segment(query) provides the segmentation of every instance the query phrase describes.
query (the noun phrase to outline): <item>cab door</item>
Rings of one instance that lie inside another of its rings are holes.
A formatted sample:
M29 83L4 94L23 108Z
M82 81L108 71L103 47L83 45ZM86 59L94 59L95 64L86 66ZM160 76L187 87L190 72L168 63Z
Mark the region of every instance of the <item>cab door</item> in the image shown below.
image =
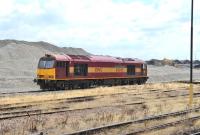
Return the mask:
M66 78L69 77L69 62L66 62L65 66L66 64L65 70L66 74Z
M57 61L56 64L56 75L57 79L66 79L66 78L69 74L69 62L63 61Z

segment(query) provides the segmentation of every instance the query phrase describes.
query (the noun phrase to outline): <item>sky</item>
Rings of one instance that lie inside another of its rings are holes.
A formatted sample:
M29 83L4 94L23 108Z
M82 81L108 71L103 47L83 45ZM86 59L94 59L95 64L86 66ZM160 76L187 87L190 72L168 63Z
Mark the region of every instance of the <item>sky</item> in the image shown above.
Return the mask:
M61 47L75 47L82 48L93 54L106 55L146 59L150 59L154 58L161 59L165 58L174 59L189 59L190 55L190 18L191 0L0 0L0 39L12 39L32 41L45 41ZM194 0L194 59L200 59L200 0Z

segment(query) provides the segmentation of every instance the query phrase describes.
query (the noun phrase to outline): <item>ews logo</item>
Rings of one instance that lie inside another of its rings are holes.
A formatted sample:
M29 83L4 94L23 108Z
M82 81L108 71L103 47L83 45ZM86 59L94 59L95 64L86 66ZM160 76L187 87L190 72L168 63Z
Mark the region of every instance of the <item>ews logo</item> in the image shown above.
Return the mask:
M100 67L96 67L95 70L95 72L100 72L98 73L103 72L103 69Z

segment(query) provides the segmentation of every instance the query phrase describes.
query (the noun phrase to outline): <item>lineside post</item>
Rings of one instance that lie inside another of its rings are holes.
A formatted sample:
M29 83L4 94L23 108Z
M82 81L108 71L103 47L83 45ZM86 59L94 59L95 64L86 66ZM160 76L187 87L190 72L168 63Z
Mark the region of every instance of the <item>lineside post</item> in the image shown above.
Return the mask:
M193 0L191 0L191 35L190 39L191 37L190 42L191 40L190 44L191 46L190 53L190 88L189 92L190 90L189 99L189 106L191 107L193 103Z

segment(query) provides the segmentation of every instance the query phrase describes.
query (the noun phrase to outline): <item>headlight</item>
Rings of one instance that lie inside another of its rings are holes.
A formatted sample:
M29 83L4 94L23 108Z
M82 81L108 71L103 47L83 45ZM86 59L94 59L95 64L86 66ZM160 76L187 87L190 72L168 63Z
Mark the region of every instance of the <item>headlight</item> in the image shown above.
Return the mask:
M49 75L49 78L53 78L55 77L51 75L50 77Z
M44 78L44 75L37 75L37 78Z

